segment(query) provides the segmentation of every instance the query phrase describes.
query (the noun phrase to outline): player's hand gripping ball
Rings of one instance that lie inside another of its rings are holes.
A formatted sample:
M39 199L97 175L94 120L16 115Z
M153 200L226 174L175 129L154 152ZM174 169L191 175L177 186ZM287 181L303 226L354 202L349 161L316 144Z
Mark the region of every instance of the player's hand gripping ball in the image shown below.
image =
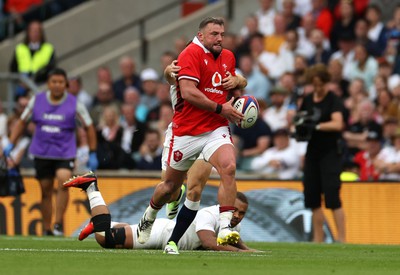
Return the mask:
M256 98L250 95L244 95L235 99L233 103L233 107L243 114L244 118L238 123L237 124L238 127L245 129L252 127L255 123L258 117L259 110L259 106L257 101Z

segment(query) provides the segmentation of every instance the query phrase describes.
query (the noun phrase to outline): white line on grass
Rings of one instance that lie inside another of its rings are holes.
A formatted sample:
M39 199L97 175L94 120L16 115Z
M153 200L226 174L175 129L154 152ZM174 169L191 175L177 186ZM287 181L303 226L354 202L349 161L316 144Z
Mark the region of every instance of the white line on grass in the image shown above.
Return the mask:
M121 249L112 250L98 249L100 250L90 249L44 249L22 248L0 248L0 251L13 252L17 251L18 252L61 252L84 253L132 253L133 251L137 252L141 252L145 254L159 254L161 250L119 250ZM199 250L197 251L180 251L180 253L204 253L204 252L212 254L213 253L217 254L220 253L226 254L230 254L230 252L209 251ZM267 251L263 251L265 252L246 253L245 256L258 257L264 257L268 255ZM236 256L243 255L242 253L232 253L231 256Z
M41 249L23 248L0 248L0 251L9 251L28 252L82 252L87 253L85 252L94 253L103 253L107 250L94 250L70 249Z

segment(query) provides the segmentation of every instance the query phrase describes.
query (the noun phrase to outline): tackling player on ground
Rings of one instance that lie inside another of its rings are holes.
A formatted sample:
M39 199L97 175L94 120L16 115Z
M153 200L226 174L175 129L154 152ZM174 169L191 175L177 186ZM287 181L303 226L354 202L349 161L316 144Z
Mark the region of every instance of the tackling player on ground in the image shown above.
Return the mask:
M64 183L64 187L73 187L82 189L88 195L92 216L91 221L81 232L79 236L79 240L83 240L92 233L96 233L95 236L96 240L102 247L107 248L146 249L159 249L163 247L170 236L175 225L174 221L166 219L156 219L153 225L153 229L149 239L144 245L137 241L136 231L138 225L131 225L124 223L111 222L111 215L98 188L97 179L95 173L89 172L89 173L79 176L73 178ZM250 252L257 251L247 247L240 238L236 244L217 245L216 237L219 227L219 207L216 205L201 209L194 221L178 243L179 249L186 250L192 250L203 249L221 251ZM246 196L242 193L238 192L234 205L235 209L231 222L231 227L240 232L240 222L244 217L248 207L248 202Z

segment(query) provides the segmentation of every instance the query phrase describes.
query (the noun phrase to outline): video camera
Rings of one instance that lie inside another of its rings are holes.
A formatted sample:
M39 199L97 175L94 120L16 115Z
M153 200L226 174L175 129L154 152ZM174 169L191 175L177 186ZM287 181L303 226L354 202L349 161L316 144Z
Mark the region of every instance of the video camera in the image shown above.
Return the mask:
M309 115L307 111L301 111L297 113L293 120L295 126L295 130L294 137L297 141L308 141L312 138L312 134L321 116L321 112L318 108L314 108L313 113Z

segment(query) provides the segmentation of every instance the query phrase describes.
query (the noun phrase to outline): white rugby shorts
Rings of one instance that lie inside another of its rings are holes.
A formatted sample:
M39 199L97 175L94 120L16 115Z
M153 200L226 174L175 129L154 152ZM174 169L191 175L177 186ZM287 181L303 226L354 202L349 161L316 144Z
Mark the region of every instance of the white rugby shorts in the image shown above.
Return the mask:
M133 240L133 249L164 249L164 247L167 243L171 235L175 225L175 221L167 219L156 219L153 225L149 240L143 244L139 243L137 236L137 224L131 225L130 226L132 230Z
M165 171L168 164L173 168L180 171L187 171L196 159L203 159L207 161L218 148L225 144L229 144L233 146L230 131L227 125L216 129L210 132L195 136L173 136L172 127L167 128L162 157L162 169Z

